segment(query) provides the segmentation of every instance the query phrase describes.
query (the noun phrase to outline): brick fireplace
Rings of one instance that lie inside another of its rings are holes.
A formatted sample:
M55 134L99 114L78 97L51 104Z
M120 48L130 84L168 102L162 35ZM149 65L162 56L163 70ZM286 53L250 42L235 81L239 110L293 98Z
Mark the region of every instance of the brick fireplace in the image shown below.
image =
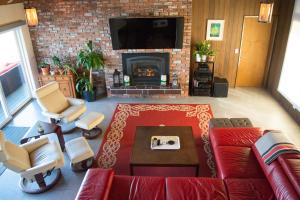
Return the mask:
M31 27L30 32L36 57L39 62L46 58L50 59L54 55L69 57L74 63L76 55L88 40L93 40L96 46L102 50L105 58L105 81L97 81L107 88L108 97L111 95L111 88L113 84L113 73L116 68L123 73L122 56L123 53L169 53L169 74L176 73L179 77L179 82L182 88L181 95L188 95L190 60L191 28L192 4L192 0L154 0L156 1L142 0L138 1L132 0L120 0L112 1L108 0L98 1L95 0L83 1L76 0L66 1L55 0L51 1L44 0L32 1L26 2L26 6L31 6L37 8L39 20L39 25L36 27ZM184 17L184 26L183 49L150 49L128 50L113 50L109 28L109 18L118 16L127 17L142 17L153 16L157 17L176 16L180 16ZM150 90L145 91L148 94Z

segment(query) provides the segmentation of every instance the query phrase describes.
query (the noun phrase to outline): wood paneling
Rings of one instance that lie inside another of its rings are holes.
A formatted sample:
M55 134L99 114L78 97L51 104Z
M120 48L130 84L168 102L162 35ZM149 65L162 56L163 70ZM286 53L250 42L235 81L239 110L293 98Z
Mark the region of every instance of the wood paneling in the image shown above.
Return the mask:
M265 71L267 60L270 39L272 27L272 23L259 23L257 17L245 17L244 20L241 46L240 55L237 73L236 84L237 87L241 86L254 87L262 87L263 85Z
M212 48L216 50L217 52L215 63L216 65L216 75L225 77L229 80L230 86L234 86L236 77L239 55L240 54L235 54L235 49L240 49L242 30L244 16L257 16L259 12L259 0L193 0L193 4L192 31L192 38L191 42L192 46L191 51L193 51L194 44L198 41L206 40L205 39L207 20L210 19L224 19L225 21L224 36L223 41L212 41ZM280 0L275 0L275 3L273 15L277 15L278 1ZM194 68L194 63L191 61L191 67Z

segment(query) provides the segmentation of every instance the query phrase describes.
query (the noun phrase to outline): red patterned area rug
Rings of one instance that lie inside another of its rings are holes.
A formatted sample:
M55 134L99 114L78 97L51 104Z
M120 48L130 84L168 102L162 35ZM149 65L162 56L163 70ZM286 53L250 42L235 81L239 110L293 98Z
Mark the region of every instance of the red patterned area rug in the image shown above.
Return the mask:
M198 152L200 166L199 171L199 176L214 177L215 175L215 167L210 146L208 135L208 129L209 121L212 117L212 112L209 105L189 104L118 104L109 126L104 136L103 141L96 157L98 167L105 168L113 168L118 175L129 175L130 173L129 165L130 157L135 135L136 126L191 126L192 128ZM165 167L161 168L155 167L139 167L134 171L135 175L176 176L194 176L195 169L189 168L181 168Z

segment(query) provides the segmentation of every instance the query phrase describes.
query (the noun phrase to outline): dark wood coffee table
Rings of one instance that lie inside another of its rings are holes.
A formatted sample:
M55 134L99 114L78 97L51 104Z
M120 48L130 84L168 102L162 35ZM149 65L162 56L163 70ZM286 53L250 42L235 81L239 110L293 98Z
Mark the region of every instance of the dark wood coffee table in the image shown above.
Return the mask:
M27 142L31 139L34 138L38 138L43 135L48 135L46 134L54 133L56 134L60 145L63 152L65 149L65 142L62 131L60 126L56 124L44 122L42 121L38 121L28 130L23 139L21 139L20 144L23 144ZM40 126L42 127L44 131L41 133L38 132L38 127Z
M144 126L140 126L136 128L135 138L130 161L130 172L133 176L133 168L140 166L166 167L195 167L197 177L199 173L199 162L194 139L192 132L192 127L187 127L183 126L177 127ZM150 143L152 136L178 136L180 139L180 150L151 150Z

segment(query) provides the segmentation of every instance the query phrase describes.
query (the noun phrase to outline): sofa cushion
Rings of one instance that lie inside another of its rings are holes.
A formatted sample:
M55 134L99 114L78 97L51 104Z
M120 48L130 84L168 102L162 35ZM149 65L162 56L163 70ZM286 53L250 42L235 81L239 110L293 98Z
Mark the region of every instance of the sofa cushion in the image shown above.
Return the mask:
M257 128L211 128L209 134L211 142L213 147L218 146L244 146L251 147L253 143L254 143L261 137L262 133L261 129Z
M300 197L295 190L295 189L288 177L284 171L283 168L278 160L278 159L274 161L269 165L265 164L255 146L254 144L252 148L252 149L265 175L265 176L270 184L277 199L286 199L293 200L300 199Z
M98 169L89 169L86 174L84 179L81 185L78 193L76 197L76 200L89 200L93 199L94 200L107 200L110 190L113 178L114 178L114 174L113 170L96 168Z
M285 173L288 177L290 181L294 187L300 198L300 155L298 154L286 154L279 156L278 160L281 165L282 166Z
M150 177L142 176L144 177L130 176L120 176L116 175L113 181L112 186L109 197L110 200L126 200L130 199L135 200L161 200L165 199L165 179L161 177Z
M227 196L225 187L223 182L221 179L209 178L194 178L180 177L174 178L176 177L166 178L166 190L167 200L179 200L202 199L228 199Z
M264 176L261 169L251 149L252 148L247 147L229 146L219 146L214 148L214 152L218 170L218 176L223 179L228 178L263 178Z
M270 186L267 180L265 179L253 179L249 178L251 179L225 179L225 182L228 193L230 200L251 200L249 199L258 200L269 200L276 199Z

